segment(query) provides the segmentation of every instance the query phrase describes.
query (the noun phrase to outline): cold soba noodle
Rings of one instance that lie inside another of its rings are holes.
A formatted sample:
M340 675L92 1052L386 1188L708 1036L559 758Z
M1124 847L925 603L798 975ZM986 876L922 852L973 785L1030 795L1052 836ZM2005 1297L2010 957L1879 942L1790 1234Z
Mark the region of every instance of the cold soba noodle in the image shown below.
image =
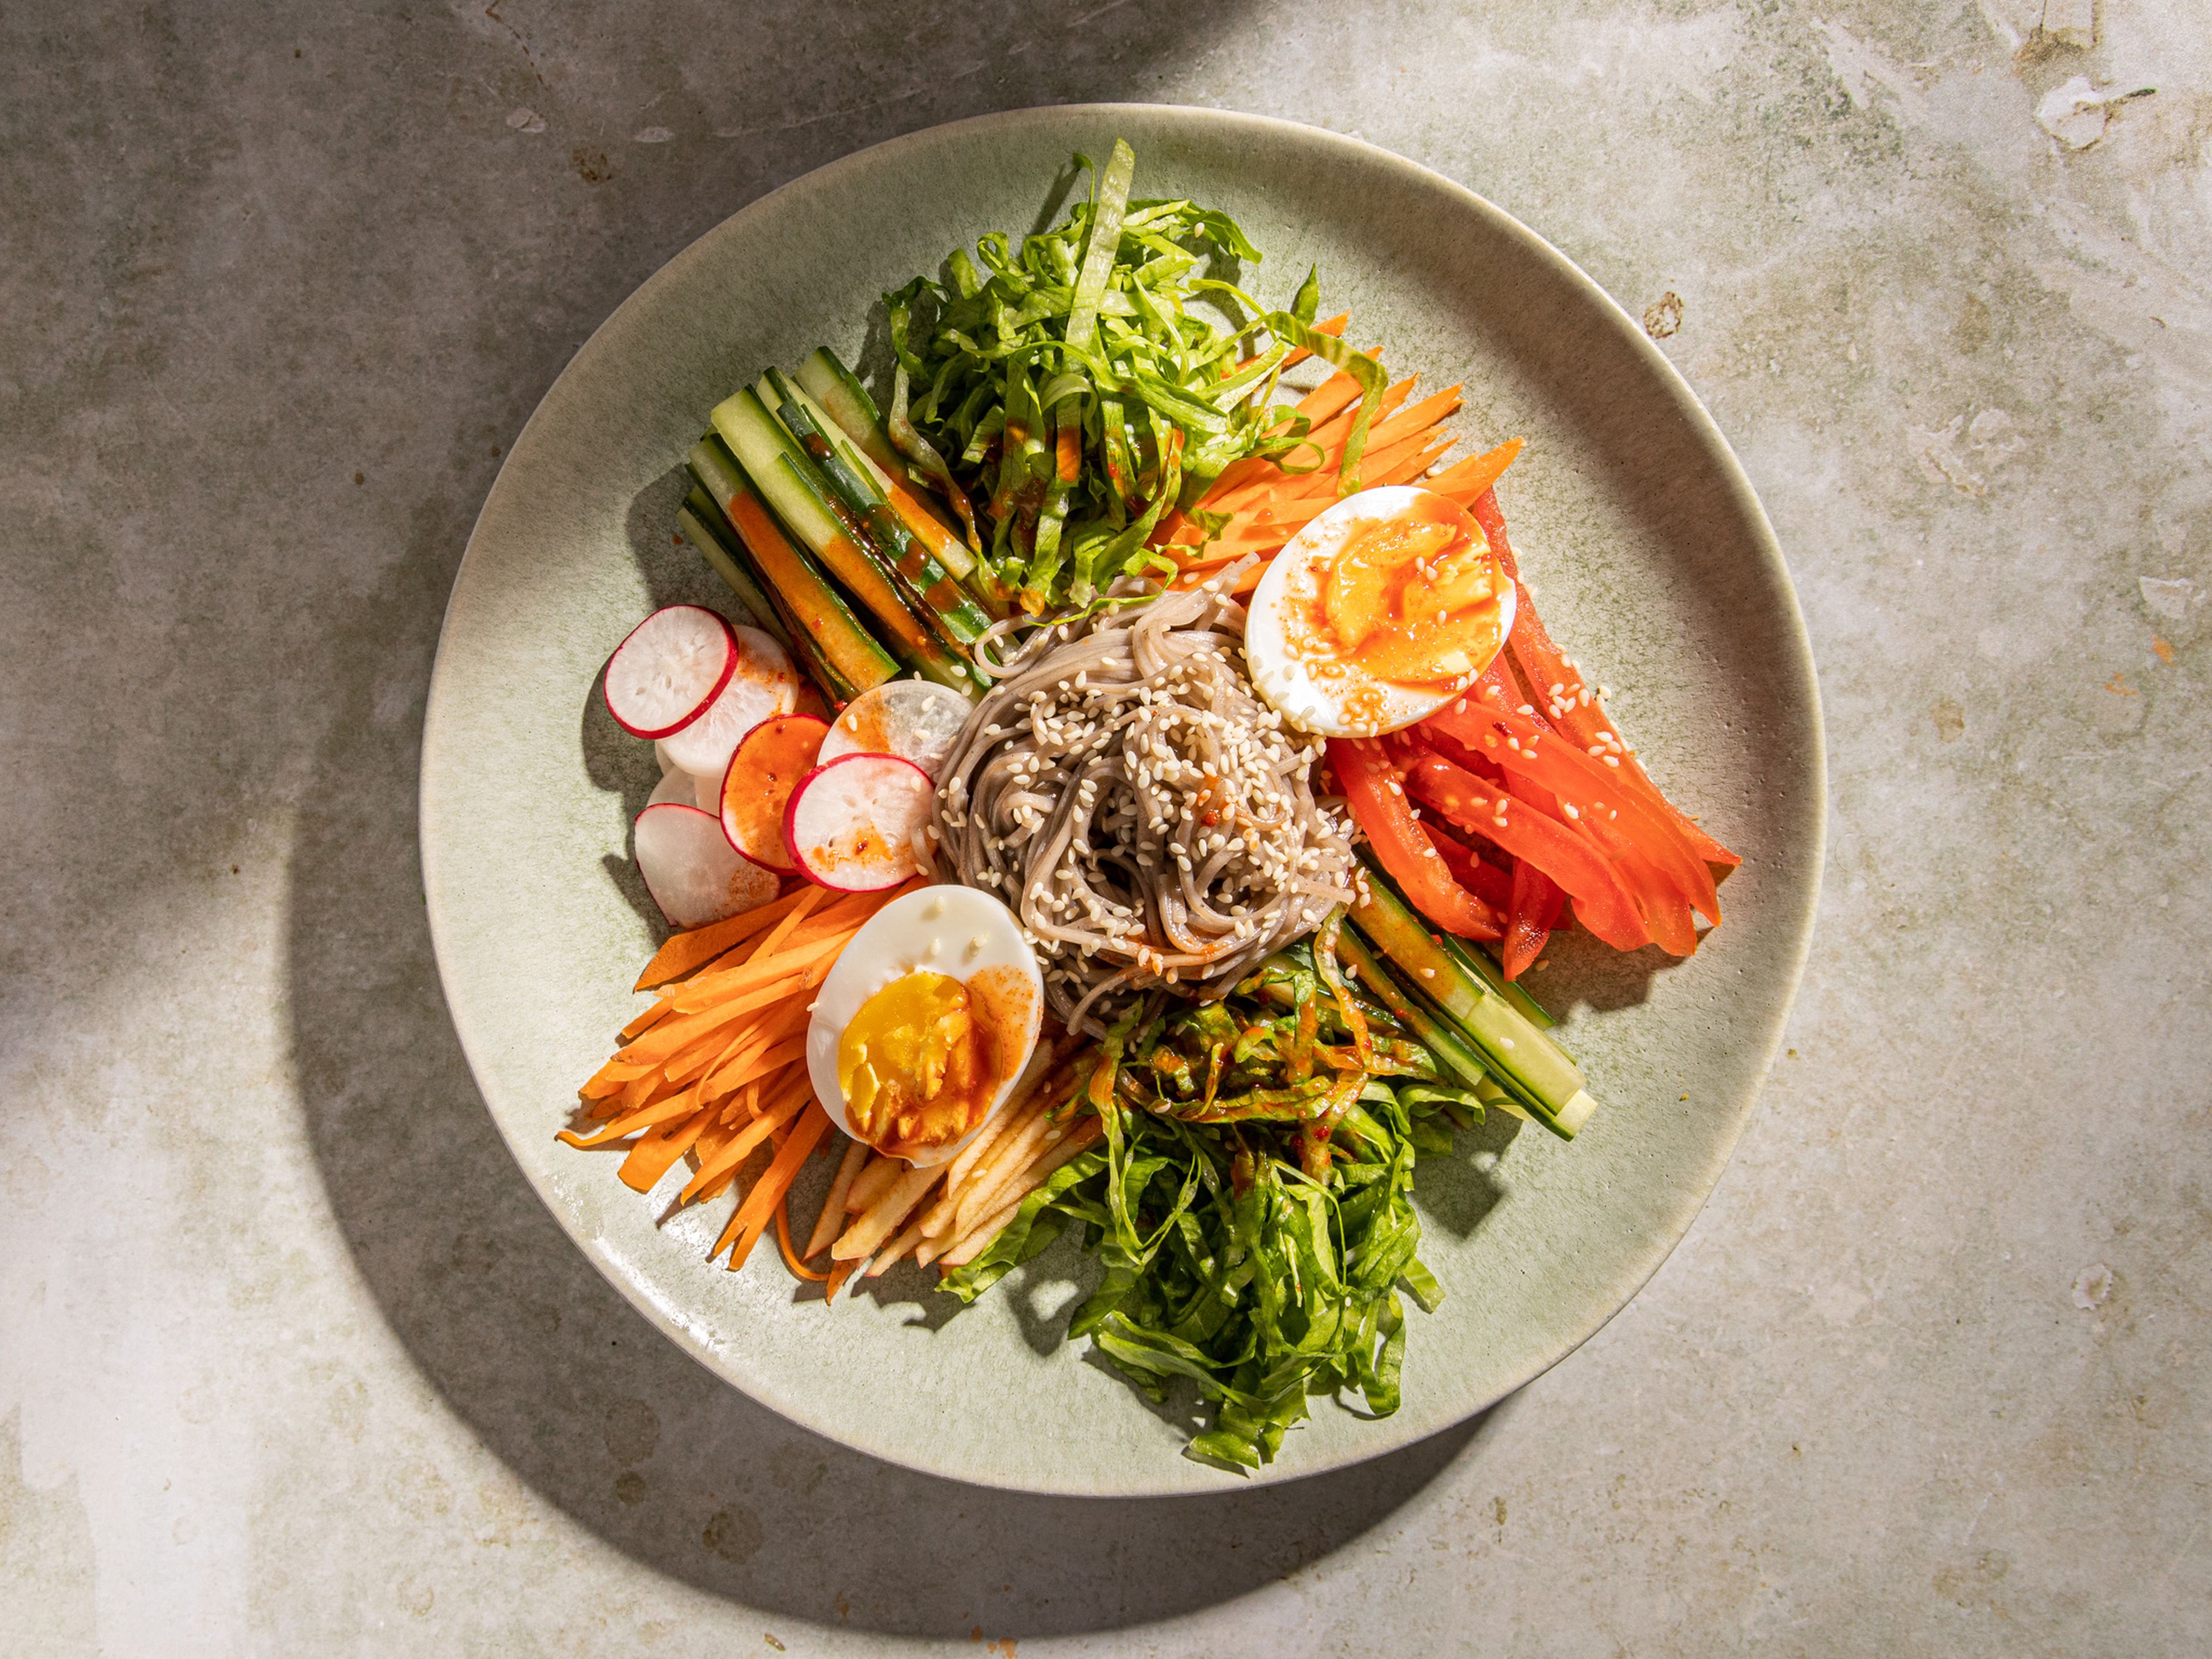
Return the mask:
M997 893L1018 911L1045 959L1048 1003L1068 1027L1102 1036L1121 994L1165 981L1223 992L1276 950L1310 932L1334 905L1350 903L1352 857L1343 824L1313 797L1308 777L1322 744L1300 741L1256 697L1243 665L1243 607L1218 592L1174 592L1038 633L1002 665L947 767L936 813L941 852L961 882Z

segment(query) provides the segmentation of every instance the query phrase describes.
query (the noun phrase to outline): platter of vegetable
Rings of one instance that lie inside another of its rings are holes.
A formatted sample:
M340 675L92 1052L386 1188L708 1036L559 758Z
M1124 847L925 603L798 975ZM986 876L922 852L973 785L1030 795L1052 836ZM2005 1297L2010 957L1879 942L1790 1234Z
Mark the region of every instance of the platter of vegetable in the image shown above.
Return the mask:
M1579 930L1552 933L1559 894L1493 895L1484 915L1548 919L1516 974L1551 1010L1605 1109L1565 1086L1530 1103L1559 1118L1553 1133L1500 1110L1438 1150L1376 1117L1383 1182L1356 1236L1431 1312L1398 1327L1381 1300L1346 1304L1390 1327L1362 1384L1398 1408L1379 1420L1324 1396L1251 1480L1283 1480L1372 1456L1467 1418L1559 1360L1627 1302L1688 1228L1742 1131L1796 988L1816 897L1825 805L1819 708L1802 619L1778 547L1736 460L1697 399L1632 319L1561 254L1502 210L1418 166L1352 140L1264 118L1193 109L1081 106L996 116L916 134L845 159L757 202L674 257L587 341L512 447L456 577L426 720L421 795L425 889L447 999L487 1104L521 1169L580 1250L659 1328L734 1385L817 1431L877 1457L984 1485L1104 1496L1207 1490L1234 1476L1175 1453L1188 1414L1166 1374L1157 1413L1109 1403L1079 1342L1036 1352L1024 1322L1066 1322L1111 1266L1058 1243L950 1319L934 1279L890 1274L828 1310L769 1252L732 1273L705 1261L719 1231L757 1238L766 1212L659 1213L557 1139L612 1033L639 1013L630 981L666 924L624 854L648 800L669 788L643 741L714 690L713 646L614 688L629 730L611 713L599 668L646 613L676 604L717 609L759 658L848 700L908 673L962 691L967 656L996 613L1064 603L1115 568L1116 538L1157 506L1148 536L1208 489L1231 507L1264 433L1216 431L1104 352L1093 382L1164 406L1176 430L1138 457L1210 479L1196 494L1105 496L1127 455L1039 416L1044 486L1004 545L980 490L973 543L920 524L838 435L839 388L802 367L824 345L896 409L896 364L941 376L945 394L920 417L942 437L963 373L992 400L1013 390L920 327L924 296L904 286L993 232L1040 223L1070 154L1143 155L1147 197L1224 212L1266 263L1224 279L1276 298L1285 333L1333 362L1319 318L1350 310L1364 349L1462 384L1459 425L1528 441L1510 477L1513 551L1548 621L1617 686L1612 708L1638 748L1576 706L1536 711L1603 763L1645 768L1701 821L1648 829L1668 858L1623 895L1591 885L1572 849L1530 842L1516 868L1570 883ZM1454 819L1496 811L1468 756L1524 733L1529 711L1472 704L1414 753L1334 765L1340 785ZM1387 1004L1392 964L1420 960L1420 890L1389 881L1388 830L1364 852L1382 908L1345 929L1345 960ZM1659 940L1698 874L1674 854L1699 836L1744 859L1724 887L1729 920L1683 964L1660 949L1612 950L1595 928ZM1202 1050L1206 1032L1178 1015L1121 1076L1151 1139L1127 1157L1170 1149L1179 1055ZM1086 1334L1121 1360L1165 1356L1158 1311L1132 1304ZM775 1104L779 1165L799 1170L822 1133L797 1094ZM1571 794L1576 763L1540 749L1510 786ZM1237 988L1230 1001L1299 994L1295 956ZM1565 687L1571 664L1533 635L1518 672ZM1232 510L1199 526L1231 552L1261 529ZM838 1161L817 1157L798 1177L811 1216ZM1486 1029L1472 1012L1457 1024L1470 1043L1515 1042L1513 1020ZM740 1146L693 1176L694 1187L726 1186ZM1511 1010L1505 991L1469 977L1469 1005ZM853 556L862 542L896 553L894 578ZM1419 1278L1394 1253L1418 1222ZM898 325L910 365L872 347ZM906 564L943 603L917 611ZM1198 1205L1198 1237L1236 1217ZM1439 975L1474 970L1438 942ZM1299 279L1322 272L1322 310Z

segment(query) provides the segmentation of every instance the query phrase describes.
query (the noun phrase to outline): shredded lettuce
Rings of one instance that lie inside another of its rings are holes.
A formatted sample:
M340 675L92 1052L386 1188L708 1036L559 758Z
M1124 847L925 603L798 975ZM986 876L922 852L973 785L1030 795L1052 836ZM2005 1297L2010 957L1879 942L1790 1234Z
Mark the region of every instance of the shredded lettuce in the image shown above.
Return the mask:
M1397 1409L1407 1336L1400 1291L1431 1310L1443 1292L1417 1256L1421 1227L1410 1195L1418 1158L1451 1147L1449 1110L1481 1109L1380 1004L1365 1000L1336 971L1330 925L1314 941L1277 954L1219 1003L1139 1003L1097 1049L1084 1097L1103 1119L1102 1142L1056 1170L981 1254L942 1283L969 1302L1074 1224L1103 1268L1099 1285L1070 1317L1070 1340L1085 1338L1139 1389L1156 1401L1188 1382L1212 1406L1212 1421L1190 1442L1187 1455L1228 1468L1255 1468L1272 1460L1317 1392L1356 1397L1376 1418Z
M1363 392L1338 482L1340 493L1357 488L1358 459L1384 381L1378 362L1316 330L1320 279L1310 271L1289 307L1271 307L1251 297L1235 278L1262 256L1230 216L1188 201L1132 198L1135 157L1119 140L1103 167L1075 156L1091 187L1059 226L1013 244L995 232L947 256L942 282L922 276L884 297L896 365L889 429L895 442L957 514L998 589L1011 592L1029 614L1085 605L1123 574L1165 574L1172 567L1146 544L1170 511L1191 507L1228 465L1249 454L1288 459L1308 441L1309 422L1273 402L1279 374L1290 351L1301 348L1355 377ZM1231 319L1225 326L1189 309L1200 299Z

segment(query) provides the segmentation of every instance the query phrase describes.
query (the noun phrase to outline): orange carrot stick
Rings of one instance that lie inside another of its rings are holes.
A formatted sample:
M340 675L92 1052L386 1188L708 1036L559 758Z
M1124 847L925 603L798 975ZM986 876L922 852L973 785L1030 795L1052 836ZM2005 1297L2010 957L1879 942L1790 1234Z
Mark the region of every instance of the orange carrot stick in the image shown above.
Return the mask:
M718 1176L735 1171L748 1153L800 1111L810 1097L810 1080L801 1073L795 1089L788 1085L749 1123L716 1147L702 1154L700 1168L680 1194L679 1202L689 1203L700 1195Z
M1516 436L1486 453L1463 459L1429 481L1426 487L1452 498L1467 507L1492 486L1521 451L1524 441Z
M640 1137L617 1173L624 1182L640 1193L648 1192L699 1137L712 1114L703 1110L685 1120L659 1127Z
M770 1167L740 1205L708 1257L710 1261L727 1245L731 1249L730 1271L738 1270L763 1229L776 1203L785 1195L805 1160L830 1127L829 1120L818 1103L811 1101Z
M788 1267L797 1277L817 1282L825 1282L830 1276L828 1272L811 1269L796 1255L792 1241L787 1212L787 1193L778 1200L775 1213L775 1220L780 1249Z
M634 988L640 991L650 989L687 974L772 925L815 888L807 887L721 921L672 935L645 967Z
M758 987L787 982L824 953L834 956L845 944L844 936L836 936L749 963L732 969L694 979L679 989L677 1007L680 1014L694 1014L713 1009Z

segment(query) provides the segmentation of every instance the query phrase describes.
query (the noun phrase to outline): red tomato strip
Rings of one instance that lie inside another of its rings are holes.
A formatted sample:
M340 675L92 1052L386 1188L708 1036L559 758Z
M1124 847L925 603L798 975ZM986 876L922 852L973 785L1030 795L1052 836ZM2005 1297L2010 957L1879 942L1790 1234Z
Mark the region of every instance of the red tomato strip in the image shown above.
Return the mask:
M1425 723L1451 740L1480 754L1516 781L1523 778L1550 791L1559 804L1550 810L1555 817L1581 819L1602 817L1637 847L1659 878L1658 889L1670 902L1697 908L1717 923L1720 906L1710 869L1680 833L1672 817L1662 811L1644 792L1631 787L1622 775L1577 748L1565 734L1544 729L1540 721L1502 708L1491 685L1478 685L1476 695L1446 707Z
M1540 695L1533 702L1587 753L1595 745L1612 758L1623 779L1636 787L1669 817L1699 858L1707 863L1732 868L1742 861L1667 800L1604 712L1578 670L1567 661L1546 631L1525 584L1522 585L1493 489L1476 498L1470 509L1518 586L1516 614L1508 647L1520 673Z
M1455 836L1430 830L1430 837L1456 882L1503 915L1510 910L1512 878L1506 870L1482 860L1475 851Z
M1455 824L1488 841L1515 857L1527 859L1575 899L1577 918L1587 930L1618 950L1635 950L1650 941L1633 898L1611 861L1590 843L1524 802L1518 804L1464 769L1433 752L1417 763L1408 772L1405 787L1418 799L1440 811Z
M1504 936L1503 917L1454 879L1428 834L1413 817L1396 769L1376 740L1331 738L1328 744L1329 761L1355 819L1385 868L1417 909L1440 927L1459 935L1494 942Z
M1526 859L1516 859L1512 876L1509 920L1502 951L1503 971L1507 980L1514 980L1537 959L1560 916L1565 896L1562 890Z

